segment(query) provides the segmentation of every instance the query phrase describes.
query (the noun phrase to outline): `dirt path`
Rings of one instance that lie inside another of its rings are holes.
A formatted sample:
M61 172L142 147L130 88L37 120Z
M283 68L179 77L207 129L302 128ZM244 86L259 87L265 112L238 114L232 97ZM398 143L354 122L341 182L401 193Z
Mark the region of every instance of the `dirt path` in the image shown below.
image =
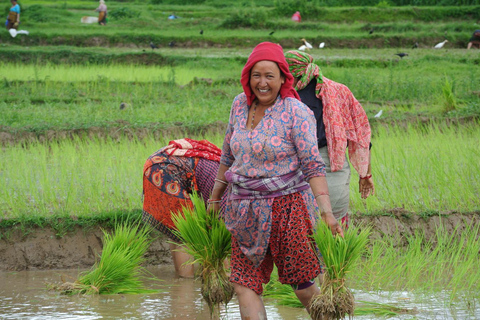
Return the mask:
M87 231L79 228L60 238L55 235L55 230L48 228L41 228L25 230L19 229L1 230L2 236L0 242L0 271L10 271L48 269L88 268L94 264L96 255L101 252L103 233L100 227L96 227ZM390 234L397 230L401 236L398 245L404 246L405 236L413 234L416 229L423 230L427 238L433 236L437 225L441 222L449 234L457 227L462 229L471 223L480 223L480 212L466 214L452 213L426 218L399 209L390 211L387 216L363 216L356 215L352 217L352 223L356 225L363 223L373 224L374 228L372 239L378 238L385 234ZM172 264L167 240L159 233L158 238L154 241L146 255L146 265Z

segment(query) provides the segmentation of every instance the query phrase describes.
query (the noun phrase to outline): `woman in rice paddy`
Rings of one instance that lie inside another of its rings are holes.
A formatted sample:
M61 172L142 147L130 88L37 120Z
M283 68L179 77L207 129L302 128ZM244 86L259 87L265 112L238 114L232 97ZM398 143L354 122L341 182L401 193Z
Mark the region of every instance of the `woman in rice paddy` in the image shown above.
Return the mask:
M334 234L343 235L343 230L333 215L330 203L324 165L318 150L315 131L315 119L312 111L298 100L298 95L293 87L293 77L290 73L281 46L270 42L262 42L254 48L243 69L241 80L243 92L234 98L223 145L221 161L216 180L221 182L215 185L209 203L209 210L217 210L225 191L226 198L223 216L227 228L232 234L230 279L237 295L242 319L266 319L266 312L261 296L264 284L268 283L275 263L277 267L280 283L292 285L296 295L309 312L309 301L320 292L314 281L320 272L320 265L314 240L310 237L313 233L313 228L320 215Z
M192 278L194 274L194 266L190 264L183 264L192 258L184 252L180 239L171 231L175 228L172 218L172 212L176 213L184 207L194 207L189 196L194 190L201 195L206 202L215 183L214 178L219 166L221 150L212 143L206 140L199 141L186 138L170 141L168 145L157 151L148 158L144 166L143 173L143 220L151 224L176 244L169 244L176 272L181 277Z

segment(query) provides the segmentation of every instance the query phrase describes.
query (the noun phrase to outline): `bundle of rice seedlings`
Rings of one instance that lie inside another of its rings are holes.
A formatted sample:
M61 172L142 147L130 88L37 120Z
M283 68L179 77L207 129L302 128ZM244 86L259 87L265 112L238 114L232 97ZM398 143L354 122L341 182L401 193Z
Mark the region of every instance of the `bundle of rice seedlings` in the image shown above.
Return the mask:
M139 224L131 225L127 223L123 223L116 226L113 234L109 234L104 229L104 244L100 260L95 263L91 270L81 273L78 279L74 283L65 282L61 285L53 288L68 294L132 294L158 292L157 290L145 289L143 280L150 279L146 270L141 265L144 261L144 255L152 241L150 234L151 228L147 226L140 228Z
M190 208L184 207L182 211L171 216L177 229L175 233L182 241L186 247L186 252L195 258L191 263L198 263L201 268L201 275L202 283L201 292L213 315L217 306L222 302L225 306L232 299L234 291L233 286L229 281L223 261L229 257L231 250L231 236L218 212L207 213L206 207L201 197L194 193L191 197L194 207Z
M313 297L310 303L310 314L313 319L321 319L325 320L334 319L345 319L347 314L351 316L354 314L355 304L353 293L347 287L345 283L347 274L351 271L356 262L361 256L366 248L371 230L371 227L363 228L357 233L357 229L352 227L344 232L344 238L337 236L332 236L331 230L326 223L322 220L317 226L313 236L323 257L323 261L326 268L325 277L320 290L320 294Z

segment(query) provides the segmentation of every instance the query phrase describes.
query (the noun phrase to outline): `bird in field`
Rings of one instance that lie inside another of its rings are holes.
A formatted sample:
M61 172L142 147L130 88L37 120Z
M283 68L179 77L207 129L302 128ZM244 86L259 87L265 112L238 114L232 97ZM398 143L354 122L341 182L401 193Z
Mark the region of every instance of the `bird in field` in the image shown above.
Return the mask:
M300 40L302 40L307 50L308 49L312 49L313 47L310 43L306 41L307 40L303 38Z
M122 102L120 105L120 110L121 110L125 109L128 105L126 103Z
M204 29L200 30L200 35L203 35L204 31L202 30Z
M153 50L157 48L159 48L152 42L150 42L150 46L152 49Z
M168 43L169 47L174 47L175 45L175 41L172 41Z
M275 32L276 31L271 31L269 34L269 36L273 36L273 35Z
M300 51L306 51L307 47L304 45L301 46L297 49Z
M398 57L402 58L406 56L408 56L408 54L407 53L397 53L394 55L400 56Z
M369 32L369 34L373 34L374 32L374 28L372 28Z
M383 110L384 109L380 110L375 116L374 114L374 118L380 118L381 114L382 116Z
M412 49L414 49L418 48L419 44L418 46L418 42L415 42L413 46L412 45Z
M319 47L320 49L325 47L325 42L321 42L319 45Z
M444 40L444 41L439 43L434 46L435 49L441 49L445 44L446 42L447 44L448 40Z

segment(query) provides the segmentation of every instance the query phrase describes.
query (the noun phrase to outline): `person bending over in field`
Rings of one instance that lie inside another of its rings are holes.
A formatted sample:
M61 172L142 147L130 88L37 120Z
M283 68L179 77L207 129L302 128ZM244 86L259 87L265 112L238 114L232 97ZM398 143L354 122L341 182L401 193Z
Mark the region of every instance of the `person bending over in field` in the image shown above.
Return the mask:
M480 30L475 30L472 36L469 40L469 42L467 46L467 49L469 49L473 47L479 49L480 49Z
M170 141L168 145L153 153L147 160L143 169L143 219L165 235L176 244L169 244L175 269L178 276L188 278L194 277L194 266L190 264L184 264L193 258L185 252L180 240L172 231L175 227L172 218L172 212L176 213L184 207L194 207L189 196L195 190L206 202L216 182L214 178L219 167L221 150L212 143L206 140L199 141L186 138L184 139Z

